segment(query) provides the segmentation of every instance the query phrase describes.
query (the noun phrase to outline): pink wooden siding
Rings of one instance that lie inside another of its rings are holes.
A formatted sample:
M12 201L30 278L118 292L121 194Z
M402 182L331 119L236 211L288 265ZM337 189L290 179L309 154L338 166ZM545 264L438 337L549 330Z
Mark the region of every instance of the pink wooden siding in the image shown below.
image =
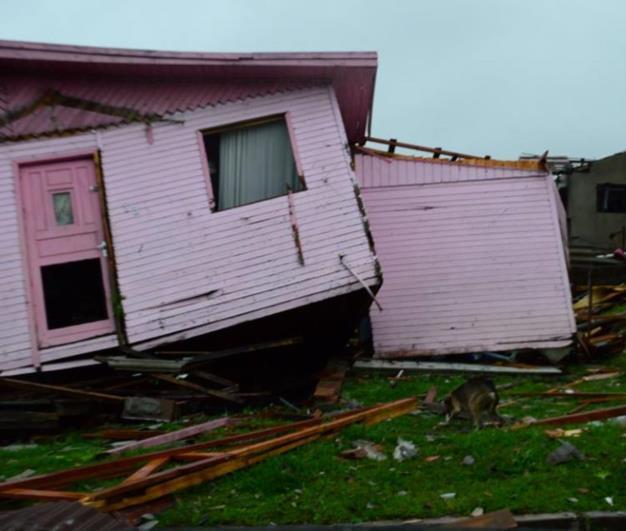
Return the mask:
M238 101L173 115L184 124L164 123L154 125L152 144L147 140L144 125L131 125L64 138L34 140L0 146L0 242L7 251L0 270L0 295L7 303L0 307L0 369L19 369L30 364L32 349L18 219L15 203L15 161L35 156L44 157L79 150L101 150L109 213L128 338L138 348L197 335L360 289L359 283L339 262L339 254L344 254L346 262L371 286L377 282L375 259L369 246L354 194L355 179L345 147L347 140L334 90L329 87L315 87ZM291 230L288 200L286 196L214 213L210 212L202 149L197 140L198 130L258 117L288 112L308 190L293 194L305 265L300 265ZM43 364L116 345L111 335L40 351Z
M295 307L359 287L339 262L338 254L345 252L351 265L372 284L376 281L373 261L354 196L353 179L344 147L345 139L332 89L318 88L258 98L253 103L242 102L186 113L184 125L160 125L155 128L154 144L147 144L142 126L134 126L102 134L104 168L120 286L123 294L127 334L132 343L150 342L156 337L174 334L170 340L197 334ZM293 195L305 264L299 264L291 230L288 199L284 196L211 214L203 175L202 158L195 135L198 130L288 111L308 190ZM177 201L170 201L175 192Z
M383 286L378 295L384 311L371 307L374 346L378 356L385 357L553 347L567 345L575 330L563 247L557 215L557 204L550 175L524 170L467 166L455 163L394 160L357 154L356 169L384 278Z

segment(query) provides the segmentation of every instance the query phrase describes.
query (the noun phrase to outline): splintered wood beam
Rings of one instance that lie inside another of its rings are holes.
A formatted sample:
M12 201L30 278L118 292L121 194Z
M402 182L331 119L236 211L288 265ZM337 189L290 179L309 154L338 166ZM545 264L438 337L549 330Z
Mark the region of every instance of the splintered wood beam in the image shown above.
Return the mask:
M556 417L552 417L536 420L523 426L550 425L560 425L578 423L584 423L596 420L601 420L626 415L626 405L621 405L616 407L577 413Z
M182 387L194 390L210 396L238 404L242 404L244 401L236 396L223 392L206 388L198 384L177 378L173 376L154 373L151 373L151 377L163 381Z
M125 429L109 429L91 433L85 433L81 434L81 437L88 440L99 439L123 441L134 440L141 440L153 437L157 435L161 435L168 432L161 430L151 430Z
M118 403L124 402L125 398L120 396L91 391L89 391L62 386L46 384L10 378L0 378L0 384L4 384L22 389L31 390L37 392L41 392L63 394L70 396L86 398L93 400L106 401Z
M219 428L232 424L232 420L227 417L208 421L204 423L174 431L161 434L139 441L131 442L125 445L117 447L105 452L110 455L120 454L127 451L132 450L167 444L212 431Z
M157 458L150 461L136 471L127 478L121 483L122 485L130 483L147 477L154 472L165 465L170 459L167 455L163 457Z
M597 398L606 399L619 399L626 398L626 393L616 392L570 392L557 391L553 392L513 392L508 394L513 396L536 397L556 397L561 398L584 399L593 399Z

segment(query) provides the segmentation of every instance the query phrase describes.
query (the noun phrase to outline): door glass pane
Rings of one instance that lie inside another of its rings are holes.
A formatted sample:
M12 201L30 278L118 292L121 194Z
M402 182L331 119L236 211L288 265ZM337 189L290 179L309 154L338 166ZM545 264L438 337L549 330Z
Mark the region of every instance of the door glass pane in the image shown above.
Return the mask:
M74 223L70 192L63 192L59 193L53 193L52 197L53 199L53 204L55 219L58 225L70 225Z

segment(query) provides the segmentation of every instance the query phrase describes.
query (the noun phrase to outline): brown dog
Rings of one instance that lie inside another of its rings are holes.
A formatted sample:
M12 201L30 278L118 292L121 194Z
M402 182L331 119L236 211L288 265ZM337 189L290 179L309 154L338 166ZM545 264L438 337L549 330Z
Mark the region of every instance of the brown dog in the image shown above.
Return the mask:
M496 410L499 400L496 388L492 381L485 377L474 377L466 382L450 393L444 402L446 410L446 423L459 414L463 412L468 413L474 424L476 430L483 426L482 420L485 415L490 419L496 421L500 426L504 420L497 414Z

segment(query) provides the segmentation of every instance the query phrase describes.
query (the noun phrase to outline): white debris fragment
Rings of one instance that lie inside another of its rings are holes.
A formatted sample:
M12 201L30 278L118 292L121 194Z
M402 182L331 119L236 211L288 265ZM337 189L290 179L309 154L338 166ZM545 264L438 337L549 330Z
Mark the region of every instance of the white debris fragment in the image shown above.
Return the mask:
M358 439L352 443L355 448L364 452L365 456L369 459L380 461L386 460L387 457L381 450L382 447L371 441Z
M605 497L604 500L611 506L613 506L614 505L613 498L614 497Z
M471 516L474 517L482 516L484 513L484 509L481 507L477 507L471 512Z
M456 493L452 492L447 492L449 493L444 493L439 496L446 501L454 499L456 497Z
M463 458L462 463L463 465L467 466L471 466L475 464L475 460L473 456L471 455L467 455Z
M393 455L394 459L398 461L403 461L411 458L417 455L417 450L414 444L410 441L405 440L401 438L398 438L398 443L394 450Z

